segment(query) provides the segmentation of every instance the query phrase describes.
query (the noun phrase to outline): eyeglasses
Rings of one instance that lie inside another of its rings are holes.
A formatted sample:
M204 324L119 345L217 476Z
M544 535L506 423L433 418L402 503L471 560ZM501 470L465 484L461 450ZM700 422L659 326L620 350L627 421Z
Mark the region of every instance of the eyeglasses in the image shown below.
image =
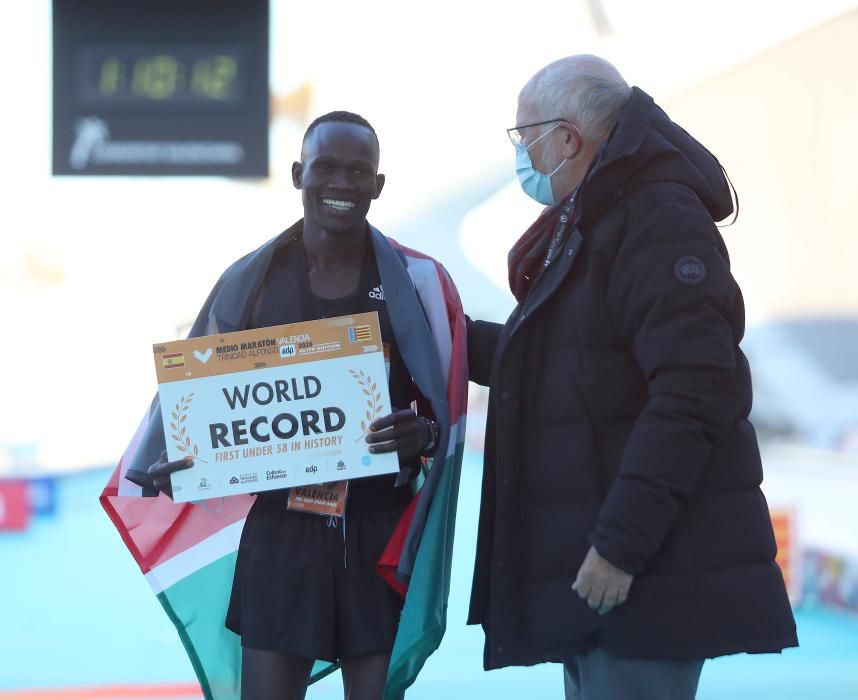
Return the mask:
M514 147L518 147L523 145L523 136L522 131L527 128L544 125L567 120L562 118L557 118L544 121L522 125L507 129L507 133Z

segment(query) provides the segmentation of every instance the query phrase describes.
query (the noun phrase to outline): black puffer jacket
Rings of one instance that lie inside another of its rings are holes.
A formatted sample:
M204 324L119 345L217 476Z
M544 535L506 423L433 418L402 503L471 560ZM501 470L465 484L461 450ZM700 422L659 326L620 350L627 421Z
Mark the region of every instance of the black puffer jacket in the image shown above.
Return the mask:
M738 346L744 330L743 300L730 271L727 251L715 224L733 211L728 188L717 160L662 112L645 93L635 88L600 160L578 194L581 222L561 253L498 334L492 324L471 323L469 338L472 378L491 385L479 540L469 623L482 623L487 633L485 668L549 661L596 646L620 656L698 658L741 652L771 652L798 644L781 572L774 562L775 544L766 502L761 491L762 470L755 432L748 420L752 397L748 364ZM635 576L628 601L604 617L592 612L570 587L591 543L609 561Z

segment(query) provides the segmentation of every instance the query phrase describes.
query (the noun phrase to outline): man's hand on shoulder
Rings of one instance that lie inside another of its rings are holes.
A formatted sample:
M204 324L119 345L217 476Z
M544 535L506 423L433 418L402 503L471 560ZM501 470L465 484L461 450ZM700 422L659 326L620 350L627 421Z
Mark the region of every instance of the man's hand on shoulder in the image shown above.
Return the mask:
M595 548L591 546L579 570L572 588L581 598L586 600L591 608L603 615L626 601L633 580L633 576L624 572L599 555Z

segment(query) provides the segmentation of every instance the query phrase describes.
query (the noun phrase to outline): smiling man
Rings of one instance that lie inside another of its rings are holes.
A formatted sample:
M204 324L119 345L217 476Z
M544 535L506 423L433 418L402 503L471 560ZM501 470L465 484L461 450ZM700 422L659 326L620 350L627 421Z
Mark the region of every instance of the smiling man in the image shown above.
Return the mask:
M259 493L243 527L225 625L241 637L241 697L245 700L304 698L315 660L341 665L346 694L351 700L380 700L392 669L391 656L403 617L407 638L400 643L411 658L398 660L396 679L388 687L389 696L405 689L440 640L437 621L431 623L435 634L424 634L423 618L437 618L446 606L445 586L421 587L415 612L403 611L404 584L423 538L422 526L435 494L449 490L450 477L437 484L448 466L457 474L462 454L431 470L416 500L407 484L419 471L421 457L448 456L452 418L465 407L465 370L450 369L456 361L464 368L464 319L455 289L441 266L417 252L400 247L367 223L367 212L384 188L385 176L379 173L379 141L369 122L351 112L334 112L316 119L305 132L300 160L292 165L293 186L301 192L305 216L282 234L240 260L224 273L199 315L192 336L376 311L389 361L389 386L392 406L418 405L423 416L406 407L374 422L367 438L370 452L398 452L401 473L355 480L337 492L345 502L344 516L329 518L289 507L289 489ZM169 474L192 465L192 461L166 462L159 416L154 411L146 437L126 475L148 492L171 494ZM384 578L378 573L381 559L396 572ZM448 555L429 568L449 570Z

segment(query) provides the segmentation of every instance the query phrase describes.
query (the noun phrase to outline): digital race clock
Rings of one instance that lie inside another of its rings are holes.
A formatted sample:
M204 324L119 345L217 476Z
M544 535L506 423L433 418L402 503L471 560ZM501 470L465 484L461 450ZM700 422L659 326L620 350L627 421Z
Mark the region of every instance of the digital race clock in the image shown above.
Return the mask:
M79 175L138 174L266 176L268 172L268 0L53 0L54 50L54 124L53 173Z
M101 106L116 105L162 106L179 105L203 109L216 105L240 105L246 97L248 77L246 55L250 52L240 47L214 45L194 47L185 47L181 45L137 46L107 46L82 48L78 57L76 81L80 102Z

